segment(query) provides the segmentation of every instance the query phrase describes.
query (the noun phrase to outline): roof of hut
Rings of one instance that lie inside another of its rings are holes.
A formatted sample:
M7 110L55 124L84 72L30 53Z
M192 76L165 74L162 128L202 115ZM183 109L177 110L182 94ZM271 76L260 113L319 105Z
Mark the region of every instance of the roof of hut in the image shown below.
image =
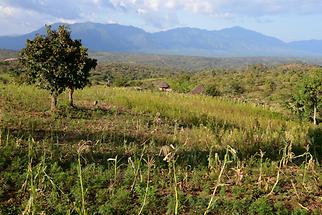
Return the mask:
M170 87L168 83L164 82L160 82L159 85L160 88L169 88Z
M204 92L205 90L205 86L203 85L199 85L195 87L191 92L193 94L200 94Z
M1 61L6 62L17 61L20 59L16 58L6 58L8 59L4 59Z

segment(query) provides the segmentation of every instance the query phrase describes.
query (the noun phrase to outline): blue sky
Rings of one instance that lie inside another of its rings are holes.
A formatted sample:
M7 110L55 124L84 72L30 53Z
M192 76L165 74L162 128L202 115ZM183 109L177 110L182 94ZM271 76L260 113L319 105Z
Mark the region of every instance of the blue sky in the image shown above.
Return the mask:
M177 27L195 27L212 30L235 26L239 26L254 30L269 35L274 36L285 41L303 40L310 39L322 39L322 0L62 0L0 0L0 35L15 35L30 32L41 27L45 24L59 22L73 23L78 22L82 22L117 23L125 25L131 25L139 27L151 32L169 29Z

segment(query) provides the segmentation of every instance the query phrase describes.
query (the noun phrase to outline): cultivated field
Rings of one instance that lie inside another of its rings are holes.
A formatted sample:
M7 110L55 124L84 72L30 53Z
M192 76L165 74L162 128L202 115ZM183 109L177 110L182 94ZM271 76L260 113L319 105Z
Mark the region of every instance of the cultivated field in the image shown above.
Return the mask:
M239 103L225 98L145 91L99 86L93 86L75 93L76 109L67 106L67 95L63 94L59 97L59 111L54 114L49 112L49 93L30 86L10 84L0 84L1 129L0 148L0 214L253 214L322 214L322 149L322 127L298 121L283 114L249 104Z

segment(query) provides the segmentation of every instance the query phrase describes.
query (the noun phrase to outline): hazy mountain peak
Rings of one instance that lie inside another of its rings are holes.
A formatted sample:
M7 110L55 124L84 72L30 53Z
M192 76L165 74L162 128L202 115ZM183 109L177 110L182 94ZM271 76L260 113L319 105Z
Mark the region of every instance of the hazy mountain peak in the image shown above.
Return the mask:
M219 30L219 32L221 32L233 34L248 34L248 35L253 34L260 35L268 37L270 36L265 35L255 31L245 28L238 26L232 26L234 27L226 28Z
M222 29L223 30L240 31L251 31L251 30L244 28L240 26L233 26L231 27L230 27Z

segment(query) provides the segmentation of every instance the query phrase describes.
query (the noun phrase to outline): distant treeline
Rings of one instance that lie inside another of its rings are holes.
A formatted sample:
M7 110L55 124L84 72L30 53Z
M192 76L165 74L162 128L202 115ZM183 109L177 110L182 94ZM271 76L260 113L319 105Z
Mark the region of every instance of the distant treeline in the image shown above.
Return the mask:
M266 57L232 57L224 58L226 57L219 58L188 56L164 55L158 55L118 53L94 52L90 54L95 58L104 63L122 63L140 65L145 65L154 67L169 68L181 70L197 71L206 69L215 68L223 68L234 69L247 67L249 65L257 64L261 64L269 66L273 65L292 64L315 64L322 65L322 58L310 58Z
M198 71L207 69L216 68L225 68L232 69L243 68L255 64L261 64L269 66L273 65L292 64L306 64L304 63L322 65L322 58L311 58L277 57L221 57L214 58L210 57L187 56L165 55L142 54L138 53L134 54L126 53L92 52L91 51L90 56L97 59L100 63L109 64L121 64L142 65L150 67L164 68L180 70ZM0 49L0 61L4 59L18 56L18 52L4 49Z

